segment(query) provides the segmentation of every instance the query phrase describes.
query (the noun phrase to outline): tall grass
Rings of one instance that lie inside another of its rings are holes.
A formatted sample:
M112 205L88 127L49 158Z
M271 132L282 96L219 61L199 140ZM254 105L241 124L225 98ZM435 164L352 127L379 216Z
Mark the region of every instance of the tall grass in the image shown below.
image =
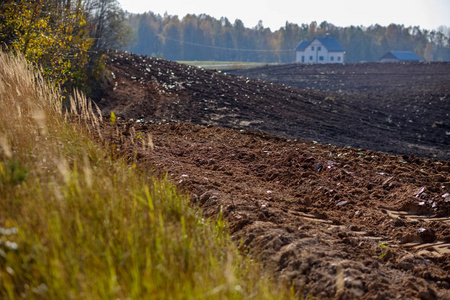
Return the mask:
M32 299L244 299L252 298L263 299L283 298L287 296L272 285L251 262L239 256L224 231L223 221L213 223L202 218L201 214L190 207L185 197L179 195L174 187L164 179L148 178L120 160L109 160L107 151L92 141L86 131L98 128L98 120L85 98L80 93L71 98L71 114L65 115L58 91L46 85L39 72L33 71L23 58L0 53L0 298L5 299L27 298Z

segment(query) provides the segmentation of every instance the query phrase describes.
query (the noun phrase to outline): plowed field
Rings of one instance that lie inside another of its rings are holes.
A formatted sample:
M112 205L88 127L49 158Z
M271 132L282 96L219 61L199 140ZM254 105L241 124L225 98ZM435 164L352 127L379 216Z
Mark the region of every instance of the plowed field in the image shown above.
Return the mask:
M341 66L341 76L327 75L327 66L315 66L325 84L312 86L313 80L306 84L310 89L278 84L189 67L162 60L123 53L110 53L109 69L112 73L105 80L106 88L98 96L97 102L106 117L112 111L122 117L113 130L106 124L104 133L120 152L142 168L168 175L179 187L190 194L192 205L198 206L206 216L214 218L221 213L228 223L231 236L240 244L241 250L258 259L274 278L293 286L299 294L312 295L320 299L450 299L450 164L449 160L450 64L365 64ZM381 82L375 87L363 75L350 87L333 90L332 86L339 80L348 81L342 73L345 67L360 73L380 72L392 67L391 78ZM400 79L400 70L410 75L414 69L422 83ZM275 74L276 70L261 69L259 74ZM299 72L291 74L301 82L303 74Z

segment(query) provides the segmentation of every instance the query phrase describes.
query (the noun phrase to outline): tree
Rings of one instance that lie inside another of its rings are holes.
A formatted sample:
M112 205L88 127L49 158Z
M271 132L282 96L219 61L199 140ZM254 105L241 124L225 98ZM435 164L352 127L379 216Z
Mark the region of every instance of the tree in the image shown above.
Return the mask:
M67 0L63 1L51 0L36 0L32 1L18 0L6 1L0 6L2 18L0 24L0 42L5 49L22 53L29 62L42 66L44 75L59 84L63 84L67 81L71 81L73 85L82 80L84 67L87 61L87 52L93 42L86 36L86 15L82 8L82 0Z
M434 54L433 53L433 48L431 43L428 43L424 51L424 59L427 61L432 61L433 59Z
M197 53L198 46L194 45L197 41L198 44L197 23L195 15L187 14L182 20L180 25L182 29L182 35L184 44L182 54L182 60L194 60L198 59Z
M22 53L28 61L42 67L44 75L50 80L67 88L78 87L86 91L93 75L98 75L104 67L104 57L97 50L101 48L123 48L128 40L128 28L124 25L125 13L120 9L117 0L1 0L0 5L0 45L4 50Z
M300 40L300 28L297 24L286 22L285 26L280 29L280 46L281 50L287 50L291 49L293 51L285 53L283 56L282 62L291 62L295 60L295 54L294 49L298 44ZM310 29L311 31L311 26Z
M168 18L162 30L162 34L164 57L173 60L178 60L182 58L181 32L180 21L176 15L175 17Z
M137 34L137 39L138 43L133 48L133 52L148 55L159 56L162 50L161 39L157 36L160 32L160 18L152 13L147 13L142 15L139 19Z
M211 47L214 46L213 22L212 18L204 14L199 16L200 22L199 26L200 34L199 40L201 44L212 46L210 47L203 47L198 50L198 59L206 58L208 60L214 59L215 53L215 49Z
M85 8L87 15L88 28L90 37L94 39L93 48L96 49L122 49L129 43L131 36L131 31L125 21L125 13L121 8L117 0L85 0Z

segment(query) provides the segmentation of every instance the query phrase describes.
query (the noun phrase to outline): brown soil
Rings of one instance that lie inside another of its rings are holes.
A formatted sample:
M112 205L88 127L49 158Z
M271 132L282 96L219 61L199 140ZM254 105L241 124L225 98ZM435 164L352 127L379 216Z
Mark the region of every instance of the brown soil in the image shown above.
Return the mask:
M394 85L379 84L376 99L388 98L378 106L364 101L363 96L376 95L361 88L350 88L344 92L308 90L193 68L162 60L128 54L112 53L109 68L114 74L107 79L108 87L97 102L106 116L112 111L123 117L112 130L105 124L105 135L112 134L109 138L130 161L136 160L140 167L168 175L180 188L189 192L193 205L199 206L206 216L215 218L221 214L227 221L232 238L239 242L241 250L259 259L265 268L281 281L293 286L300 293L323 299L450 299L450 170L448 139L449 85L434 83L432 74L424 87L414 83L409 92L405 82L404 98ZM413 64L407 68L422 68L418 72L438 73L449 82L450 64ZM415 93L414 110L427 112L407 117L414 118L409 124L427 124L427 128L402 123L402 107L409 107L410 96ZM374 69L401 68L398 64L376 66L371 64ZM365 63L348 68L368 70ZM336 145L356 145L370 150L364 150ZM407 154L395 156L372 150ZM424 137L417 142L418 131ZM385 121L389 111L391 122ZM324 145L316 141L337 144ZM423 156L438 156L440 160ZM146 140L150 133L152 144Z

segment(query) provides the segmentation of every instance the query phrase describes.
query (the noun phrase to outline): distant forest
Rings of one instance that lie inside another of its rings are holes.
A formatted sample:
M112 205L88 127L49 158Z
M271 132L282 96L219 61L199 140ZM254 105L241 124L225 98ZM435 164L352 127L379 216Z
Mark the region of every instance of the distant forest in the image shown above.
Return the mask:
M295 58L295 49L301 40L310 40L328 35L337 39L346 50L345 62L379 61L380 57L391 50L415 52L418 56L427 61L450 61L450 28L442 26L437 30L430 30L393 24L387 26L374 25L367 27L358 26L338 27L327 22L296 25L298 24L286 22L285 26L275 31L264 27L261 20L254 28L246 28L241 20L237 19L232 23L226 18L217 19L204 14L198 15L187 15L180 20L178 16L162 15L150 12L142 14L128 14L127 19L134 34L133 41L127 50L135 53L166 58L172 60L205 60L228 61L273 62L293 62Z

